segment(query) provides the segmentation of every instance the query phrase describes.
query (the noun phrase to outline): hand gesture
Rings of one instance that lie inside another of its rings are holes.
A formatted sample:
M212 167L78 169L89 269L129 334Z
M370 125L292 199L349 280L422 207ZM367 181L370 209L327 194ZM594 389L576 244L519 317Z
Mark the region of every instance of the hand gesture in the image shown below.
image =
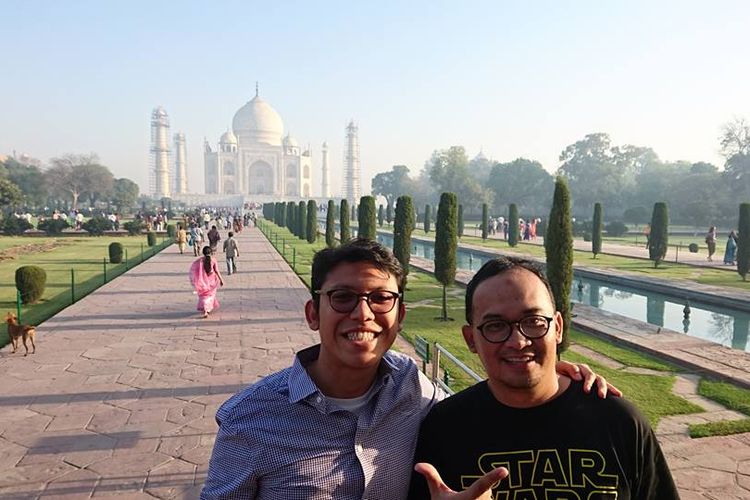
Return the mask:
M456 492L450 489L442 480L437 470L430 463L417 463L413 469L423 475L427 483L432 500L446 500L450 499L459 500L492 500L492 494L491 489L494 484L508 476L509 472L505 467L499 467L494 469L475 481L469 488L460 492Z

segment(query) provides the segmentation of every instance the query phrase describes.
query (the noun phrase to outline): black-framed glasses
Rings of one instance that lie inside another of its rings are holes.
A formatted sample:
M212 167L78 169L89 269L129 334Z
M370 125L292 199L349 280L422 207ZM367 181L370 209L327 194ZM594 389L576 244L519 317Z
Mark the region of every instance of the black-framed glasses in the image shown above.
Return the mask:
M403 295L399 292L395 292L386 290L376 290L365 293L358 293L345 289L335 289L326 291L318 290L314 292L319 295L326 295L332 308L339 313L351 313L355 308L361 299L365 299L372 312L378 314L383 314L392 311L397 301Z
M482 335L488 342L495 343L501 343L506 341L511 335L514 326L518 328L519 332L525 337L529 339L538 339L544 337L549 330L553 317L548 317L540 315L529 315L517 321L507 321L500 319L491 319L476 327Z

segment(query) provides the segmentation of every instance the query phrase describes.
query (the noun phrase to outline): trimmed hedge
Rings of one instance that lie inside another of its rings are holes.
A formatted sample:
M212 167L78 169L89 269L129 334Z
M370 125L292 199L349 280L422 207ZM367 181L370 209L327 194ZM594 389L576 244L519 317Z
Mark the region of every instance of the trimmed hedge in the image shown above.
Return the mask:
M65 220L61 219L47 219L38 222L37 229L43 231L49 235L59 235L63 230L71 226Z
M150 230L147 234L147 242L148 246L152 247L156 245L156 233Z
M133 236L142 234L143 230L145 229L145 225L143 221L139 219L131 221L123 223L123 228L127 231L129 235Z
M116 264L122 262L123 252L123 245L118 242L111 242L108 248L109 254L109 259L111 263Z
M10 215L4 220L2 224L2 228L3 232L7 235L17 236L23 234L27 230L33 228L33 225L24 218L20 218Z
M41 298L44 292L46 283L46 271L41 267L30 265L17 268L15 274L15 279L16 289L20 292L21 298L23 304L33 304L38 302Z
M166 228L167 236L172 239L176 238L176 233L177 233L175 224L168 224Z
M112 228L112 224L110 220L104 217L98 216L91 218L83 223L81 227L88 232L91 236L102 236L106 230L110 230Z

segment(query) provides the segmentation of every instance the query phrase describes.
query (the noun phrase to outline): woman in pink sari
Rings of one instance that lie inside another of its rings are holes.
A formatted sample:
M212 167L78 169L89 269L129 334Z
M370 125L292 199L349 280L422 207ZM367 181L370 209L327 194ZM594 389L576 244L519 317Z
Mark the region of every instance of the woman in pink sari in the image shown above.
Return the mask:
M199 297L197 306L197 310L203 313L204 318L208 317L211 311L219 307L219 303L216 297L219 286L223 286L224 282L217 265L216 259L212 257L210 246L205 246L202 251L203 256L192 263L190 270L190 281Z

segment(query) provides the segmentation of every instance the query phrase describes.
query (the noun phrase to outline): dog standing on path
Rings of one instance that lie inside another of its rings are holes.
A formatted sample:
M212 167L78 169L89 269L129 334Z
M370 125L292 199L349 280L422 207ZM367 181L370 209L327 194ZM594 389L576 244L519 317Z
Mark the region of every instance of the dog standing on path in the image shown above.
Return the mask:
M16 352L18 348L19 340L22 339L26 352L24 356L28 355L27 339L31 341L33 355L35 352L35 327L31 325L19 325L15 314L11 312L7 312L6 321L8 325L8 334L13 346L12 354Z

